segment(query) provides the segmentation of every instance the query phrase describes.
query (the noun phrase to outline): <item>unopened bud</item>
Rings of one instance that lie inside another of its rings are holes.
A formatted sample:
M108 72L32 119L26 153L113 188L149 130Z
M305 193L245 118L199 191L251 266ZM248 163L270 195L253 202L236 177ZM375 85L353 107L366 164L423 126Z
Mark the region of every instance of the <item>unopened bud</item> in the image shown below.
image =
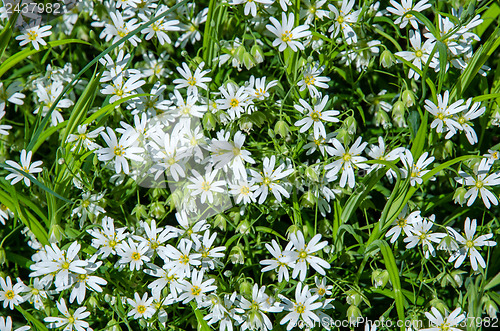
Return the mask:
M359 319L358 318L362 317L361 311L360 310L357 306L351 305L347 310L347 317L349 321L349 323L357 323L355 322Z
M238 246L234 246L231 250L229 254L230 261L234 264L243 264L244 262L244 254L242 249Z
M306 208L312 208L315 206L316 200L315 196L314 196L313 192L309 191L307 191L307 192L303 194L300 200L301 206L305 207Z
M282 137L286 137L290 131L289 128L288 124L283 120L279 120L276 124L274 130L274 131L276 135L280 135Z
M392 53L392 52L386 49L386 50L383 51L380 57L380 64L385 68L389 68L393 66L396 62L396 59Z
M243 56L246 52L246 50L244 46L242 45L236 49L235 56L240 62L242 62Z
M252 283L251 283L245 279L245 280L240 283L239 286L239 290L242 295L246 295L248 297L252 297L252 287L253 287Z
M395 102L392 108L392 111L394 115L397 114L404 114L404 113L406 109L405 104L401 101L399 100Z
M251 226L248 220L242 220L238 225L236 229L236 231L240 232L242 234L249 234L250 232Z
M375 288L384 288L388 282L389 280L389 274L387 270L378 269L372 272L372 283Z
M133 209L131 215L136 215L136 218L139 219L145 219L149 217L146 206L145 206L141 204L137 204Z
M497 317L498 309L498 307L495 302L488 298L489 299L485 301L484 308L484 312L486 312L489 316L489 317L493 319Z
M264 60L264 53L262 49L259 45L255 44L256 45L253 45L250 51L250 53L253 57L255 59L256 63L262 63Z
M165 209L162 203L158 201L157 202L153 202L153 203L149 205L150 213L151 216L155 218L159 218L165 214Z
M214 130L214 129L216 126L216 120L214 116L211 112L206 112L203 117L202 120L203 127L204 129L209 131Z
M252 130L253 126L253 123L246 117L242 118L240 118L239 123L240 129L248 133Z
M308 180L315 182L318 182L319 180L318 170L311 166L308 166L305 171L305 174Z
M2 247L0 247L0 266L4 264L5 264L6 260L6 252L4 248Z
M382 110L378 110L375 114L375 125L377 126L381 126L385 129L386 129L393 125L392 124L388 114L384 111Z
M256 65L256 61L255 60L251 54L247 52L245 52L242 56L241 62L243 63L247 70L248 70L255 66Z
M227 225L226 219L223 215L219 214L215 217L215 218L213 223L214 227L218 227L223 231L227 230L226 229L226 223Z
M359 305L360 302L361 304L362 298L361 294L354 290L348 290L346 293L346 300L347 304L356 306Z
M64 231L61 226L57 224L53 224L50 229L49 234L49 241L52 243L57 243L61 241L64 236Z
M407 105L405 106L410 107L414 105L415 103L415 97L414 93L410 90L406 89L408 90L403 91L402 96L401 94L402 101Z
M465 202L466 202L465 195L467 191L468 190L463 187L460 187L456 189L456 190L453 197L455 203L457 203L461 205L462 207Z
M446 304L443 301L436 298L432 300L431 299L430 304L431 306L439 310L439 312L443 315L445 315L445 311L448 311Z
M106 328L104 329L111 331L120 331L122 330L120 326L119 327L119 322L117 321L113 318L108 322Z

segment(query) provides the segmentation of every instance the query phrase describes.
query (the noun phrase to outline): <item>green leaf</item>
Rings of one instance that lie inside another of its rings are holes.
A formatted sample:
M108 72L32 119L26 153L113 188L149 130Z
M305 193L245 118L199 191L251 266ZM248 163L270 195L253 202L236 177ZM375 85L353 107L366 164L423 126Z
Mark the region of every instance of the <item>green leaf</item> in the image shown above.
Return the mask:
M25 319L33 325L37 331L48 331L43 322L42 322L37 318L36 318L25 310L19 306L14 307L23 315Z
M81 40L75 39L63 39L65 40L60 40L49 42L47 46L40 47L39 50L31 49L29 48L21 51L11 56L3 62L0 66L0 77L11 68L29 56L46 50L54 47L72 43L79 43L88 45L92 47L92 44Z
M488 282L489 283L485 285L484 289L485 291L495 287L499 285L500 283L500 272Z
M287 240L283 236L274 230L270 228L263 226L256 226L256 231L260 232L264 232L272 234L278 237L283 240Z
M386 241L381 240L377 240L370 246L378 246L380 249L384 259L384 263L389 274L392 286L393 286L394 298L396 304L396 308L399 320L405 321L404 302L405 302L402 291L399 273L393 253L391 248ZM401 327L401 331L405 331L404 322ZM368 250L372 247L368 247L367 250Z
M207 323L203 318L203 316L201 312L196 306L195 302L191 301L190 304L195 314L199 325L198 326L198 330L205 331L211 331L211 330Z

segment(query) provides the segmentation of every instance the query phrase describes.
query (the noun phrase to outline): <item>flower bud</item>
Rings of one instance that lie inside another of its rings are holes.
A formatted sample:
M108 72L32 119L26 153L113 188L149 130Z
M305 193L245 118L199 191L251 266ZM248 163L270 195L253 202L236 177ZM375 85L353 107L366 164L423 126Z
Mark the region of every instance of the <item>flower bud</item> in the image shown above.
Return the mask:
M245 295L249 297L252 297L252 290L253 284L248 281L246 279L239 284L239 288L240 294Z
M111 331L120 331L122 330L120 326L119 327L119 322L117 321L113 318L108 322L106 328L104 329Z
M288 236L292 233L295 233L301 229L296 225L291 225L287 230L286 232Z
M404 114L404 113L406 109L405 104L401 101L399 100L395 102L392 108L392 111L394 115L399 114Z
M495 302L490 299L489 300L489 296L487 300L485 300L483 311L487 313L491 319L498 317L497 316L498 310L498 307Z
M248 220L244 220L240 222L237 227L236 230L237 231L244 235L250 233L251 227L250 222L249 224Z
M204 60L199 56L197 56L192 59L192 63L194 67L193 69L197 68L203 61L204 63Z
M415 97L414 93L410 90L406 89L405 92L404 90L401 97L406 106L409 107L413 106L415 103Z
M350 116L344 121L342 126L347 130L348 134L353 135L356 133L357 129L357 122L353 116Z
M302 196L300 200L300 203L302 207L308 208L312 208L315 206L316 200L316 199L313 193L310 190L305 193Z
M262 63L264 60L264 53L262 49L259 45L255 44L254 44L251 49L250 52L257 64L260 63Z
M242 56L242 62L246 68L248 70L255 66L256 65L256 61L255 60L251 54L247 52L245 52Z
M362 317L361 311L360 310L357 306L351 305L347 310L347 317L349 321L349 323L353 324L354 322L355 324L358 319L358 318Z
M227 225L226 219L222 214L218 214L215 218L213 223L214 227L218 227L223 231L227 230L226 229L226 225Z
M457 285L457 287L461 287L463 283L463 279L462 274L464 274L467 272L460 270L455 270L451 272L451 274L453 278Z
M239 126L241 130L246 132L248 133L252 130L253 126L253 123L246 117L244 118L240 118L239 122Z
M236 58L241 62L242 62L243 56L246 52L246 50L244 46L242 45L236 49L235 55L235 59Z
M311 166L308 166L305 171L305 174L307 179L314 182L318 182L319 181L318 170Z
M95 296L90 296L86 304L90 311L91 310L95 310L98 306L98 301Z
M382 110L378 110L375 114L375 125L377 126L381 126L385 129L391 128L392 124L388 114L384 111Z
M372 272L372 283L375 288L381 288L383 289L385 287L389 280L389 274L387 270L378 269Z
M283 120L279 120L276 124L274 130L274 131L276 135L280 135L282 137L286 137L290 131L289 128L288 124Z
M347 298L346 296L346 300L347 304L351 305L355 305L355 306L359 305L360 302L361 304L362 298L361 294L356 291L351 289L346 292Z
M2 247L0 247L0 265L1 267L4 263L5 265L6 259L6 252L4 248Z
M439 312L443 315L445 315L445 311L448 311L446 304L443 301L436 298L432 300L431 299L430 304L433 308L434 307L439 310Z
M59 243L62 239L64 236L64 231L61 226L57 224L53 224L50 229L49 234L49 241L52 243Z
M229 254L229 257L232 263L235 264L243 264L244 262L244 253L242 249L238 246L234 246L231 250Z
M203 127L205 130L209 130L210 131L215 129L217 123L216 122L215 116L210 112L206 112L203 117L202 120Z
M454 203L457 203L461 205L462 207L465 202L466 202L465 195L467 191L468 190L463 187L460 187L456 189L453 197L454 201Z
M138 220L142 218L143 219L145 219L149 217L148 213L147 212L146 206L145 206L141 204L137 204L133 209L131 215L136 215L136 217Z
M392 65L396 63L396 59L392 53L392 52L386 49L386 50L383 51L380 57L380 66L381 64L384 68L388 68L392 67Z
M165 209L162 203L158 201L150 204L149 207L151 216L155 218L159 218L165 214Z

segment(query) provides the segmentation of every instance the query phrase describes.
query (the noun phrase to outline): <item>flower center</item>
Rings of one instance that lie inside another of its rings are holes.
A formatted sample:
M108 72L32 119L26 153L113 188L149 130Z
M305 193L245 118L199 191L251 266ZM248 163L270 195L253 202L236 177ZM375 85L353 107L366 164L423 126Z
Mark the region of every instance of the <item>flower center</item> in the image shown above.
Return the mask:
M242 187L241 188L241 194L246 195L250 192L249 187L245 186L244 186Z
M83 202L82 200L82 206L85 208L89 207L90 203L88 200L84 200Z
M196 79L194 77L190 77L187 81L188 85L193 86L196 84Z
M34 287L31 291L31 294L35 296L38 295L39 295L39 290L35 288Z
M401 219L397 221L397 225L401 227L405 227L407 224L407 220L405 219Z
M68 262L64 262L63 264L62 262L61 268L64 269L69 269L70 265Z
M87 276L86 274L79 274L78 277L80 281L82 281L86 280Z
M321 117L321 113L317 111L313 111L310 116L311 116L312 120L317 121L319 121Z
M315 83L315 77L311 76L313 75L308 75L306 76L305 76L304 80L306 85L311 85Z
M463 124L467 121L466 120L463 116L459 118L458 121L459 124Z
M186 255L181 255L180 259L179 259L181 263L187 265L189 262L189 257Z
M415 52L415 56L419 58L423 56L423 52L420 50L419 50Z
M68 324L69 324L71 325L75 323L76 319L72 316L71 315L68 319Z
M137 312L141 314L144 314L146 311L146 307L143 305L139 305L137 308Z
M286 43L291 41L293 37L293 34L289 31L285 31L282 35L282 41Z
M113 248L117 245L117 242L114 240L110 240L112 241L109 241L109 245L112 249Z
M467 240L466 242L466 246L467 248L471 248L474 247L474 242L470 240Z
M205 182L202 182L201 186L202 190L207 191L210 189L210 183L206 182L208 181L203 181Z
M419 237L420 240L424 240L426 238L426 234L425 233L421 233L421 235Z
M191 292L192 290L192 295L194 296L198 296L201 292L201 288L199 288L199 287L195 285L194 287L193 285Z
M38 38L38 36L37 32L33 31L28 31L27 35L29 40L34 41Z
M323 296L326 292L327 291L323 288L319 288L317 293L319 294L317 295Z
M265 185L269 185L271 183L271 179L267 177L266 176L263 180L263 184Z
M300 303L296 305L295 310L298 314L303 314L305 312L305 308L303 304L301 303Z
M346 154L343 155L343 160L346 162L351 160L351 155L346 153Z
M119 146L115 146L113 149L114 154L117 156L122 156L124 153L122 146L121 145Z
M337 22L340 24L344 23L344 17L343 16L339 16L337 19Z
M231 108L232 106L233 108L238 106L239 104L239 100L238 100L234 98L232 100L231 98L230 104Z
M14 291L10 290L8 290L7 292L6 290L5 297L9 300L10 300L14 299L15 295Z
M299 254L299 258L301 259L305 259L307 257L307 253L305 251L301 251Z
M134 252L133 254L132 252L131 258L136 261L140 260L141 256L140 253L136 252Z
M445 118L444 114L440 113L439 113L437 117L439 118L437 119L443 120Z
M482 181L477 181L475 185L478 189L482 188L484 184L483 183Z

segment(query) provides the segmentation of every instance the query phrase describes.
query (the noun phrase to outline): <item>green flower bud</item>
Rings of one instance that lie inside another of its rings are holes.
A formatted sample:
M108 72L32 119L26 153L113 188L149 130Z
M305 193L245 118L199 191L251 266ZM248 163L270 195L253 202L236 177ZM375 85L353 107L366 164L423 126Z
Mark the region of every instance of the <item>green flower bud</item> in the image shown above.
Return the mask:
M234 246L231 250L229 254L229 257L232 263L235 264L244 264L244 253L242 249L238 246Z
M247 280L246 279L239 284L239 288L240 294L241 294L248 297L252 297L252 290L253 284Z
M393 66L396 62L396 59L392 53L392 52L386 49L386 50L383 51L380 57L380 65L381 65L385 68L389 68Z
M385 129L386 129L392 126L392 124L389 116L386 112L382 110L378 110L375 114L375 122L376 126L381 126Z
M242 59L241 62L243 63L247 70L248 70L255 66L256 65L256 61L255 60L251 54L247 52L246 52L242 55Z
M448 309L446 305L443 301L436 298L432 300L431 299L430 304L433 308L434 307L439 310L439 311L443 316L445 315L445 311L448 311Z
M98 306L98 301L95 296L91 296L88 300L86 305L87 305L88 308L89 306L89 310L95 310Z
M462 274L465 274L466 272L462 270L455 270L451 272L451 274L453 278L457 285L457 287L461 287L463 283L463 279Z
M148 323L145 319L141 318L140 320L139 318L139 324L143 329L147 329Z
M351 139L349 132L346 129L342 127L337 130L336 129L337 136L336 134L336 139L337 139L341 142L349 142Z
M358 319L358 318L362 317L361 311L360 310L357 306L351 305L347 310L347 317L350 323L355 323Z
M6 263L6 252L4 248L2 247L0 247L0 266Z
M119 322L114 319L112 319L107 323L107 327L104 329L111 331L120 331L122 330L120 326L119 327Z
M203 62L205 61L199 56L195 56L197 57L193 58L192 62L193 66L193 69L195 69Z
M253 126L253 123L246 117L242 117L244 118L240 118L239 122L239 126L241 130L246 132L248 133L252 130Z
M288 124L283 120L279 120L276 124L274 130L274 131L276 135L280 135L282 137L286 137L290 131L289 128Z
M342 127L351 135L353 135L356 133L358 125L356 120L353 116L349 116L343 123Z
M214 115L210 112L206 112L203 117L202 120L203 128L210 131L215 129L217 123Z
M307 191L307 192L303 194L300 200L301 206L305 207L306 208L312 208L315 206L316 200L315 196L314 196L313 192L309 191Z
M399 114L404 114L406 109L405 105L402 101L398 100L399 101L395 102L392 108L392 111L394 115Z
M262 63L264 60L264 53L262 49L259 45L255 44L251 47L250 53L253 57L258 65L258 63Z
M246 50L244 46L242 45L237 48L235 54L236 52L235 57L241 62L242 62L243 56L246 52Z
M402 96L402 100L408 108L414 105L415 103L415 97L414 93L410 90L406 89L408 90L403 91Z
M462 207L465 202L466 202L465 195L467 191L468 190L463 187L460 187L456 189L456 190L453 197L454 201L454 203L457 203L461 205Z
M236 231L240 232L242 234L249 234L251 229L251 226L248 220L242 220L238 225L236 229Z
M483 311L489 315L489 317L493 319L493 318L497 317L498 309L498 307L495 302L490 299L488 298L485 302L483 307Z
M159 218L165 214L165 209L162 203L158 201L156 202L154 202L149 205L150 213L151 216L155 218Z
M315 182L318 182L319 180L318 172L314 167L310 166L308 166L305 171L305 174L308 180Z
M287 235L293 233L295 233L301 229L296 225L291 225L287 230L287 232L286 230Z
M132 211L131 215L136 215L137 220L141 219L145 219L149 217L146 206L141 204L137 204Z
M53 224L50 229L49 232L49 241L52 243L56 243L60 242L65 235L64 236L64 231L61 226L57 224Z
M381 288L383 289L385 287L389 280L389 274L387 270L378 269L374 271L373 271L371 279L372 279L372 283L375 288Z
M346 296L346 300L347 304L357 306L358 306L360 302L361 304L362 298L361 294L356 291L351 289L346 292L347 298Z
M226 229L227 223L226 219L223 215L219 214L215 217L215 218L213 223L214 227L218 227L223 231L227 230Z

